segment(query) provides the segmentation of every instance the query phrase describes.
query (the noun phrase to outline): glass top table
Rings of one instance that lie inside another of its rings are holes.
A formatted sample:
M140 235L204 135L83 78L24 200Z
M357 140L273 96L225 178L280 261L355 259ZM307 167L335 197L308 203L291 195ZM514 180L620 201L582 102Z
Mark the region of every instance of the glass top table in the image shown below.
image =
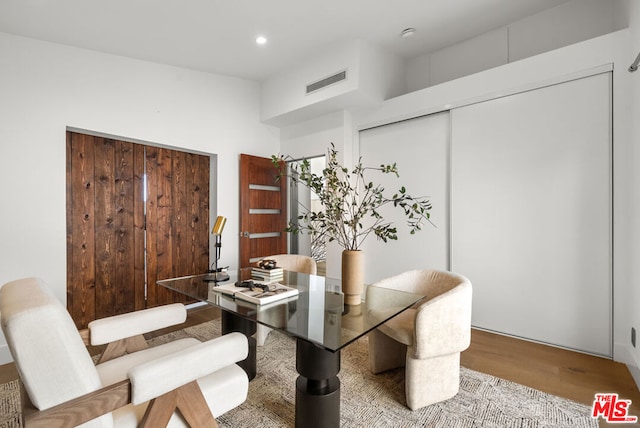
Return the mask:
M291 336L303 339L332 351L338 351L411 306L423 298L421 295L372 286L366 287L366 299L359 305L345 305L339 280L301 273L285 271L283 280L277 281L282 284L297 288L300 292L297 296L264 305L257 305L216 292L215 286L251 278L251 268L229 271L230 279L223 282L206 281L207 274L188 276L157 281L157 284L200 301L206 302L244 318L284 332Z
M285 271L283 279L277 282L298 289L299 295L264 305L257 305L216 292L214 287L251 278L251 268L229 271L230 280L220 282L210 281L210 275L204 274L161 280L157 284L197 300L211 304L221 309L222 333L240 332L246 335L249 343L249 357L238 365L245 369L250 379L256 376L256 339L252 336L256 331L256 322L296 338L296 366L299 376L296 382L296 398L295 419L296 427L340 427L340 382L337 376L340 369L340 350L390 319L401 313L423 299L422 295L373 286L365 287L365 299L358 305L345 304L339 280L301 273Z

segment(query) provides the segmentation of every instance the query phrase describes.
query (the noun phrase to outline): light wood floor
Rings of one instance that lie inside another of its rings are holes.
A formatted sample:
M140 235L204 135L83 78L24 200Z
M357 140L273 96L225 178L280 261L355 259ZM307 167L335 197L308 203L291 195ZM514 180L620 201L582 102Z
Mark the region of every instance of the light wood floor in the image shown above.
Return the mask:
M640 394L626 366L606 359L569 351L473 329L471 345L461 356L461 364L471 369L507 379L546 392L589 405L593 403L595 393L618 393L621 398L632 400L631 415L640 416ZM193 325L220 317L218 310L207 305L189 311L187 325ZM0 384L17 378L17 373L13 364L0 365ZM601 420L600 427L609 426ZM167 329L156 334L163 334L172 329ZM628 425L615 424L619 427Z
M461 356L461 364L465 367L519 383L530 387L588 405L592 404L596 393L618 393L620 398L632 400L630 415L640 416L640 394L626 366L608 359L588 355L473 329L471 345ZM607 424L600 420L600 427L615 425ZM614 424L620 428L630 424Z

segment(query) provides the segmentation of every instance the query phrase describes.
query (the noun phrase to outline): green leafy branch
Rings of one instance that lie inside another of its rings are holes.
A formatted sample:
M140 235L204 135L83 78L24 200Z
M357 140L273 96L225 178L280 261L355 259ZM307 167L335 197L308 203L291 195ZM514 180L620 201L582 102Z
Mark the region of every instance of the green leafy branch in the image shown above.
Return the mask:
M380 213L382 207L389 205L403 210L412 235L421 229L425 221L431 223L430 216L431 204L427 197L414 197L408 194L404 186L390 197L385 196L383 187L365 178L372 171L399 176L396 164L373 167L364 167L360 159L357 165L350 171L338 163L336 147L331 142L327 165L320 176L311 172L311 163L305 158L300 164L292 167L292 174L288 175L285 157L272 155L273 164L278 171L278 179L287 175L293 182L305 185L317 195L325 211L316 211L308 210L298 217L299 223L290 222L286 230L295 234L306 232L314 238L325 236L329 242L337 241L342 248L348 250L358 250L365 239L373 233L376 237L384 242L397 239L397 229L392 222L386 221Z

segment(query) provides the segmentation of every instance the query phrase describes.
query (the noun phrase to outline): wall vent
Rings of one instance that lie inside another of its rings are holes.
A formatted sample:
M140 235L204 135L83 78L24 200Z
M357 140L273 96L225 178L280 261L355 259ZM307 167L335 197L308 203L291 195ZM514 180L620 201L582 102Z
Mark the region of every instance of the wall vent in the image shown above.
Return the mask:
M335 74L320 80L307 85L306 88L306 94L309 94L339 82L346 80L347 74L347 70L342 71Z

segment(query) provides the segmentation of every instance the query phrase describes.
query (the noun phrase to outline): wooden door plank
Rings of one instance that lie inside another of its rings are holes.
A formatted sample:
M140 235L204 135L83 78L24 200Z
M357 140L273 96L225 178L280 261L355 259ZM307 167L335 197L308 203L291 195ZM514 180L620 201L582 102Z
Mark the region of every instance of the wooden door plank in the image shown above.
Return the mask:
M207 269L209 265L210 255L210 248L209 244L211 237L209 224L210 212L211 172L210 156L198 156L198 178L197 185L194 189L198 192L198 211L196 232L199 239L197 241L197 253L200 258L196 269Z
M172 161L171 182L172 206L172 238L173 242L172 265L172 276L180 276L180 273L187 271L187 255L188 251L187 246L187 232L186 219L187 215L186 206L187 196L185 195L186 191L186 174L185 167L186 158L184 152L174 151L170 153Z
M191 154L186 154L185 159L185 188L189 195L185 202L185 233L184 237L185 255L185 260L186 270L190 272L196 272L196 244L197 240L196 229L196 220L194 216L197 215L197 205L199 196L195 188L195 182L197 179L197 158Z
M206 272L209 266L209 242L210 238L209 221L209 210L210 200L209 196L210 188L210 160L209 156L201 155L192 155L194 166L194 175L192 192L193 194L193 205L196 210L192 215L194 226L194 254L195 258L191 272Z
M158 187L159 179L158 164L159 148L155 147L146 147L146 166L148 197L147 202L146 228L147 240L147 306L151 307L157 305L158 297L157 298L158 288L156 284L157 279L158 263Z
M205 272L208 266L209 254L209 233L208 229L209 207L209 160L208 156L192 154L187 154L188 173L186 176L186 187L189 197L187 205L189 233L188 240L188 255L187 272L192 273Z
M133 280L134 286L134 310L140 310L146 308L145 299L145 284L146 286L145 275L146 258L145 249L145 203L146 199L145 188L145 146L138 144L133 144L134 158L133 162L134 178L134 183L133 187L134 193L133 218L134 249L133 253L134 275Z
M135 269L134 258L135 254L134 243L134 171L133 144L121 141L116 141L114 155L114 188L115 222L114 235L115 241L114 254L116 267L115 272L115 303L114 314L120 314L135 311L135 289L134 285Z
M209 156L193 154L167 149L156 149L157 155L154 162L147 160L147 173L149 181L149 188L155 188L155 195L150 195L150 199L155 201L154 208L148 202L147 222L148 250L154 253L154 277L148 276L148 304L152 306L174 302L189 302L186 297L157 286L156 280L205 272L209 262L209 235L208 230L209 218ZM153 173L150 166L153 162Z
M172 219L173 225L173 243L174 241L172 266L173 270L172 274L174 277L188 275L193 273L189 268L189 257L190 249L188 240L190 217L188 213L187 205L191 199L191 192L187 188L187 156L185 152L175 150L171 152L172 162L172 191L173 213ZM172 301L185 302L188 300L184 295L172 293Z
M95 235L94 227L95 217L95 205L94 156L95 144L92 137L68 132L68 161L71 169L68 179L68 206L71 206L67 214L68 234L67 239L70 264L67 275L67 308L79 329L86 328L88 322L95 319Z
M113 183L115 178L114 166L115 148L115 141L111 139L94 137L97 142L95 156L96 162L95 166L96 198L95 216L96 220L95 228L96 234L96 317L100 318L113 315L116 303L115 296L115 242L114 225L115 220L114 193Z
M173 195L172 194L173 183L172 170L172 158L170 150L161 148L160 147L158 159L158 174L156 178L158 179L158 205L157 230L158 234L157 241L157 279L163 279L170 278L175 276L173 267L174 253ZM157 305L169 300L169 290L156 285L157 291Z

